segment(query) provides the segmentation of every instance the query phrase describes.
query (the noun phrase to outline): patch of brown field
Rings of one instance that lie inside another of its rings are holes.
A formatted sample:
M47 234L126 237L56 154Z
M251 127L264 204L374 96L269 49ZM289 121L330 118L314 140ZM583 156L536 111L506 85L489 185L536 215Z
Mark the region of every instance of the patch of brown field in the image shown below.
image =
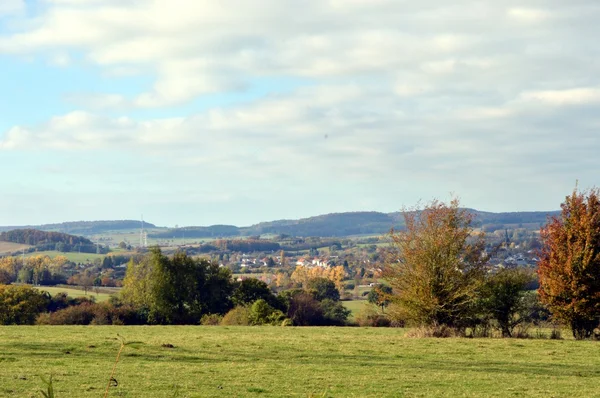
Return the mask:
M22 250L24 248L26 249L32 246L26 245L17 243L0 241L0 255L3 255Z

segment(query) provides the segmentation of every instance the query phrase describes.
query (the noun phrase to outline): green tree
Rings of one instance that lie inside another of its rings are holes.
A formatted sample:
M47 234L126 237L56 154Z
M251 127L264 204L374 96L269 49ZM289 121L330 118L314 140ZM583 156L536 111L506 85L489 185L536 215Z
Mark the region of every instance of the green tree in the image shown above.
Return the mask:
M232 301L234 305L240 305L251 304L261 298L271 305L275 304L276 300L275 296L266 283L255 278L247 278L240 282L233 292Z
M129 264L122 292L123 300L146 310L148 315L148 322L153 323L180 324L197 323L203 315L208 313L221 314L225 313L232 307L230 298L233 290L231 274L227 269L203 259L194 259L181 252L176 253L172 258L163 255L159 248L152 248L150 254L137 263L132 260Z
M351 312L340 301L336 301L328 299L324 299L326 300L321 301L320 306L322 311L325 324L335 326L342 326L346 324L347 319Z
M435 200L429 204L421 211L404 211L404 219L406 227L404 231L390 233L391 245L384 267L383 275L393 289L394 294L391 298L397 309L397 315L419 325L445 325L453 327L464 327L464 322L469 318L478 297L477 293L484 276L484 267L488 259L483 255L485 246L483 234L475 235L472 227L473 213L459 207L459 201L455 198L449 205Z
M555 318L570 326L576 339L583 339L591 336L600 316L600 192L597 188L584 192L573 191L561 206L562 210L560 216L551 218L546 226L541 229L542 248L538 267L540 300L549 308Z
M334 301L339 301L340 297L340 293L336 287L334 282L326 278L318 277L309 280L307 284L307 290L317 301L321 301L327 299Z
M489 277L488 277L481 290L481 302L483 311L486 316L496 320L498 329L502 332L502 337L512 337L512 333L515 327L528 320L529 316L528 312L528 303L526 299L526 288L534 278L530 270L519 268L514 268L510 269L504 269Z

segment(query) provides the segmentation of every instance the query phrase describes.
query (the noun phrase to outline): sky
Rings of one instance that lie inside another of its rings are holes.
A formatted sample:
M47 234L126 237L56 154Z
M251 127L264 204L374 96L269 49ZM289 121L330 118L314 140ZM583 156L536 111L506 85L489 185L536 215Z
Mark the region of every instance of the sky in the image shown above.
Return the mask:
M24 225L66 221L141 218L161 226L226 224L245 225L263 221L348 211L396 211L432 200L459 197L463 206L489 211L555 210L574 187L588 188L600 185L600 3L596 0L419 0L0 0L0 225Z

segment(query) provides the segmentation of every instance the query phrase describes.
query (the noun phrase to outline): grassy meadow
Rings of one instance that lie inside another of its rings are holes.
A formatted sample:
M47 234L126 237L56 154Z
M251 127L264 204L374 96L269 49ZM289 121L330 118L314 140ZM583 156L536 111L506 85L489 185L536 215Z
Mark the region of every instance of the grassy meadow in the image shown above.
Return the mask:
M107 288L99 288L101 289L99 293L95 293L94 288L90 288L87 293L82 289L48 286L35 286L36 289L49 292L52 296L58 293L65 292L70 296L74 298L83 297L94 298L96 302L103 302L108 301L112 294L107 293Z
M125 346L115 376L119 386L111 388L110 397L311 397L586 397L597 396L600 379L600 345L592 341L492 339L420 339L404 337L405 330L389 328L323 328L159 326L149 327L99 326L0 326L0 397L39 397L43 384L39 376L53 375L57 398L102 396L120 344L116 338L118 333L128 340L142 342L138 348Z
M350 320L355 319L356 315L363 309L365 305L369 305L368 301L366 300L350 300L348 301L344 301L340 302L344 305L344 307L350 310L351 311Z

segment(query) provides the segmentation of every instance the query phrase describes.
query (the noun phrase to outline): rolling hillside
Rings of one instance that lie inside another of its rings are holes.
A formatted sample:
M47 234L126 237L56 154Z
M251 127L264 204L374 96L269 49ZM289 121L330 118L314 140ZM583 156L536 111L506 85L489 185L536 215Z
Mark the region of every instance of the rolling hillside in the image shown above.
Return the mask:
M283 234L293 236L305 236L338 237L354 235L384 234L392 228L402 228L403 222L402 212L385 213L377 212L347 212L345 213L333 213L295 220L279 220L260 223L245 227L239 227L232 225L190 226L175 229L161 228L151 223L144 223L145 228L150 231L149 237L154 239L189 238L208 238L254 236L266 234ZM548 217L559 214L559 211L533 212L511 212L495 213L469 209L476 214L475 226L490 230L507 228L524 227L531 229L537 229L546 222ZM43 231L51 231L88 236L117 231L136 231L140 229L140 221L133 220L89 221L69 222L36 226L35 229ZM0 226L0 232L18 228L16 227Z

